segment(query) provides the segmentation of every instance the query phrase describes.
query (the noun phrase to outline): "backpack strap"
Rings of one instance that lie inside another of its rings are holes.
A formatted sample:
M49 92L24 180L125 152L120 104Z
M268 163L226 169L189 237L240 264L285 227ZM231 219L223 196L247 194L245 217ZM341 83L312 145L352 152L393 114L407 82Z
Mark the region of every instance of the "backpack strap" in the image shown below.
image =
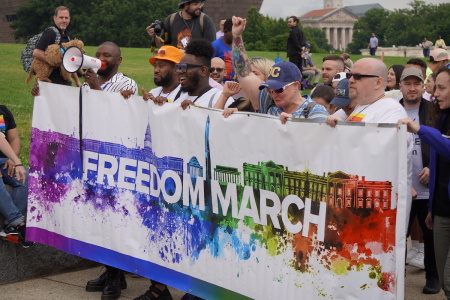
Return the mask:
M208 104L208 108L212 108L213 100L216 95L218 92L217 92L212 95Z
M303 109L302 113L301 117L302 116L307 119L309 116L310 112L317 104L316 102L312 101L311 102L307 104L307 106Z
M56 33L55 44L60 44L61 40L61 35L59 31L55 26L52 26L46 29L51 29ZM70 38L69 39L70 41Z

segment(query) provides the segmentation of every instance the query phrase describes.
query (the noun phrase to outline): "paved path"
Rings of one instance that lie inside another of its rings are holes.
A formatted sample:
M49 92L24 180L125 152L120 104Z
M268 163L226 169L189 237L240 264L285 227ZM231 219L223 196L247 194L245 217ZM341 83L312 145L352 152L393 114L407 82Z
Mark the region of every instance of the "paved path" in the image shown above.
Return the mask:
M85 285L87 280L96 278L105 270L101 267L97 267L88 269L66 273L10 284L0 285L0 300L62 300L100 300L100 292L89 293L85 291ZM426 295L422 294L422 289L425 283L425 272L414 267L407 266L406 271L405 300L446 300L443 291L435 295ZM149 283L148 279L127 274L126 276L128 285L127 289L122 291L122 295L120 299L133 299L142 294L148 289ZM185 293L171 288L171 294L175 300L180 300Z

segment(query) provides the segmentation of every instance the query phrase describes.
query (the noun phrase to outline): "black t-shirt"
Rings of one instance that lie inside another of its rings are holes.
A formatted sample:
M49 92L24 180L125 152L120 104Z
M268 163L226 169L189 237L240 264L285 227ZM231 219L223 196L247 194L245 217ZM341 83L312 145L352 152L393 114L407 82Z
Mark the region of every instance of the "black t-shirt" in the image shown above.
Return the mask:
M436 183L435 187L433 203L433 210L434 214L439 216L444 217L450 218L450 199L448 189L450 174L450 160L445 157L441 155L437 155ZM444 120L442 128L440 133L447 135L450 133L450 115L447 114L446 120ZM446 113L450 113L448 109Z
M6 106L2 105L0 105L0 132L4 134L6 138L6 132L9 130L16 128L16 124L13 116L11 112ZM1 159L6 157L0 150L0 155Z
M41 51L46 51L49 45L55 44L56 38L56 32L52 29L47 28L43 33L39 41L36 45L36 49L43 50ZM53 83L59 84L63 84L67 85L68 83L61 77L59 69L54 69L49 77L49 78L52 82ZM68 42L72 39L69 31L66 29L62 34L60 30L61 35L60 44Z

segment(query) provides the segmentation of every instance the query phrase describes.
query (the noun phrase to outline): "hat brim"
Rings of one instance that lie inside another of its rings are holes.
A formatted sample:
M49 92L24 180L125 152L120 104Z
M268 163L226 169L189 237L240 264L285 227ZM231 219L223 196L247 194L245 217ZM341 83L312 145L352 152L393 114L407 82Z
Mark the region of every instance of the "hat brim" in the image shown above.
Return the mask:
M335 96L331 102L330 103L330 104L335 105L340 107L344 107L350 104L352 100L350 98L339 96Z
M290 83L291 82L285 82L274 80L269 80L264 82L262 82L259 88L261 90L265 88L273 89L274 90L279 89Z
M173 58L166 56L160 57L162 56L156 56L149 58L149 60L150 64L154 66L155 63L157 59L161 60L170 61L175 63L179 63L179 60L177 60Z

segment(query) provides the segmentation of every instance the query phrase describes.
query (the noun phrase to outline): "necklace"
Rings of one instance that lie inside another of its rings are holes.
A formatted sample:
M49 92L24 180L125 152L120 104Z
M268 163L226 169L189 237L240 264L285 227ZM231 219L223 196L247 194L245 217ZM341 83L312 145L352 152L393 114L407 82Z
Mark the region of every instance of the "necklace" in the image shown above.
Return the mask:
M350 114L352 115L351 119L349 116L346 120L347 121L351 121L349 122L353 121L354 118L358 115L362 113L363 111L374 103L381 99L385 97L385 94L384 93L374 101L366 106L360 111L358 113L354 113Z

